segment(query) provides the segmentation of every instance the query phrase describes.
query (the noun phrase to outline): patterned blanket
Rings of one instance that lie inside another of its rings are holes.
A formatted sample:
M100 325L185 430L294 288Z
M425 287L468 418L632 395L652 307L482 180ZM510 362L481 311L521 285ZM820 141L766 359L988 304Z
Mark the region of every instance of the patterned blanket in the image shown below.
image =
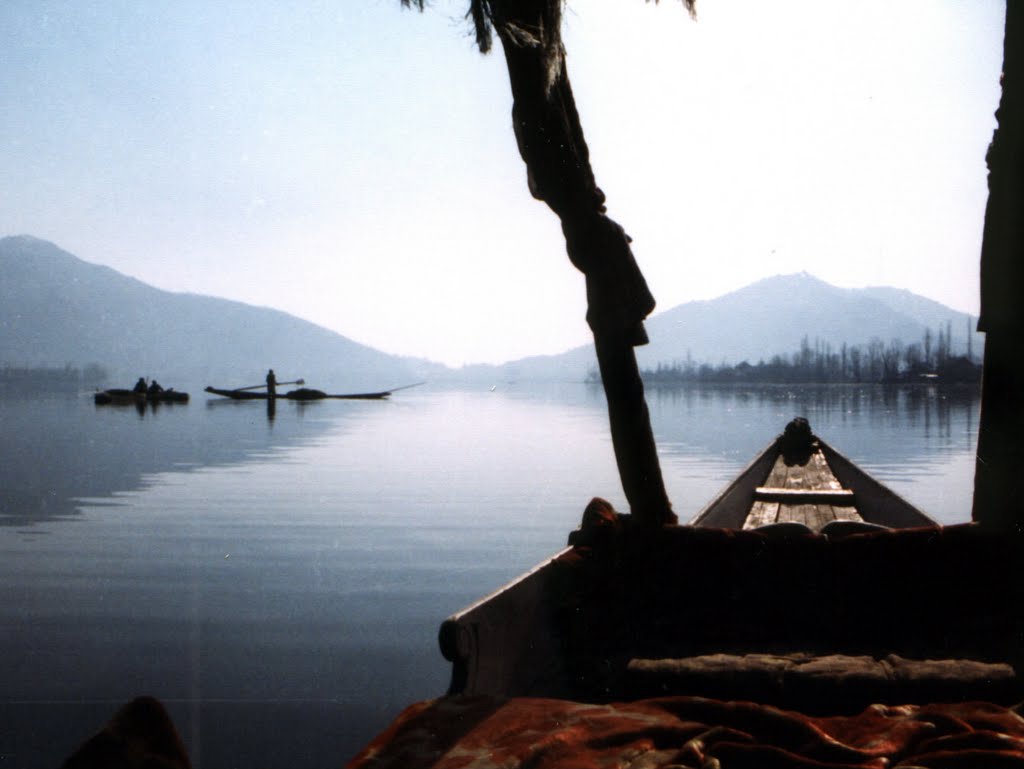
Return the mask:
M409 706L392 725L350 762L347 769L612 769L920 769L978 769L990 767L1024 769L1024 719L1015 710L982 702L896 706L873 705L855 716L813 717L758 704L687 697L669 697L614 704L591 704L536 698L449 697Z

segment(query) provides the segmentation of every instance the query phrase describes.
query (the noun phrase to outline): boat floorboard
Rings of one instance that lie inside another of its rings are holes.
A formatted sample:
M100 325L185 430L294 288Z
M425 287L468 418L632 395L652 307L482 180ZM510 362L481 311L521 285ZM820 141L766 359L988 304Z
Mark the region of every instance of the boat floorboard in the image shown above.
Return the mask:
M746 530L779 523L800 523L815 531L835 520L863 521L855 506L852 493L844 489L830 468L820 448L816 448L805 463L787 464L782 454L778 456L762 487L756 490L753 504L743 526Z

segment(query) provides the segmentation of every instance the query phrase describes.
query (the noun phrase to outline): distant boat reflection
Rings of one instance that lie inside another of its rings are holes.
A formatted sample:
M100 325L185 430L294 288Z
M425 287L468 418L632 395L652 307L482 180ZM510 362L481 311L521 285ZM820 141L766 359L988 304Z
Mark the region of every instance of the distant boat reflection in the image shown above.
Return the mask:
M0 469L0 526L23 526L77 515L81 498L101 499L143 487L145 477L165 472L239 463L268 450L308 442L331 427L343 415L334 411L331 420L296 419L274 421L273 405L267 408L267 422L241 418L243 411L190 407L184 404L130 403L123 406L97 406L81 397L57 396L0 400L0 420L7 443Z

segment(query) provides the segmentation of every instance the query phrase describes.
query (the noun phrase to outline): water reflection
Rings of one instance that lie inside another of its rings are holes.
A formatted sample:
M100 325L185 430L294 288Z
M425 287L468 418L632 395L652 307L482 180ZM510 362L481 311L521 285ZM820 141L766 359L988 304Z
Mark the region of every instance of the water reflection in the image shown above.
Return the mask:
M624 510L601 389L565 385L478 392L420 390L386 402L281 403L275 413L259 402L217 400L146 411L97 409L79 398L0 402L0 428L8 441L0 468L0 588L9 599L0 604L0 678L5 688L0 704L0 753L17 766L55 765L123 700L147 692L167 700L197 762L206 765L339 766L411 701L439 695L449 672L435 645L439 621L559 549L591 496L602 495ZM649 391L649 404L669 493L682 519L687 520L797 414L806 415L822 436L927 512L962 516L969 493L978 405L974 394L923 389L849 388L718 388ZM9 526L70 517L77 522L19 530Z
M344 411L337 406L323 411L321 403L289 403L279 419L276 402L253 403L214 399L186 404L139 404L141 408L93 405L80 397L0 400L0 426L8 442L0 468L0 526L17 526L74 515L80 498L100 499L144 487L148 476L169 471L243 462L252 456L308 441L323 433ZM649 388L648 400L659 449L672 471L674 458L686 457L727 464L707 470L715 479L742 466L796 415L806 416L819 434L859 463L894 478L923 467L925 475L934 474L936 458L959 453L962 466L970 465L976 439L979 399L974 388L852 386ZM601 423L604 419L603 395L598 387L563 386L556 388L520 388L493 396L584 415ZM700 506L715 484L696 482L694 467L676 467L675 494L681 515ZM507 436L515 435L516 424L495 427ZM551 435L551 441L572 440L572 436ZM956 501L959 515L970 504Z
M304 411L296 410L295 419L279 420L270 431L268 418L259 404L235 404L239 409L204 408L202 402L186 404L141 404L96 406L88 399L75 396L57 396L42 398L0 399L0 429L6 441L0 466L0 526L24 526L75 515L81 498L108 499L116 494L141 489L154 474L243 462L256 455L311 440L331 426L328 419L303 419Z
M736 388L718 387L652 388L648 393L654 423L678 429L684 424L686 415L699 415L703 421L687 424L690 440L711 445L744 440L744 436L757 429L762 430L755 443L762 444L779 432L788 419L798 415L808 417L817 432L835 443L835 435L867 428L878 431L879 445L889 434L921 430L925 439L936 437L972 437L976 431L979 393L973 388L858 386L824 386ZM924 446L920 441L909 441L902 449L911 451Z

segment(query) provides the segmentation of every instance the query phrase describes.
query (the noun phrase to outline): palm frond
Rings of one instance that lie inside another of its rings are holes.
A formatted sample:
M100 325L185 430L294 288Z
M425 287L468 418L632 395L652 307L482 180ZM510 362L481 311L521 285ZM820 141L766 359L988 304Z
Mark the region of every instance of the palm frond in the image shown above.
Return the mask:
M696 0L682 0L682 1L692 19L696 19L697 16L696 11ZM659 0L653 0L655 4L659 4ZM644 0L647 2L651 2L652 0Z
M539 47L545 50L545 59L557 58L561 48L560 30L562 11L565 0L541 0L531 3L520 0L470 0L470 6L465 16L472 22L478 47L482 53L489 53L493 44L492 30L517 45L527 47ZM402 7L424 10L427 0L400 0ZM524 18L538 14L543 23L532 26L515 21L515 17ZM681 0L692 18L696 19L696 0ZM533 6L529 9L523 9L524 5ZM659 0L652 0L657 5Z
M492 49L494 32L506 43L517 47L538 49L546 72L548 89L554 83L561 71L564 60L564 50L561 37L561 21L565 0L471 0L465 17L472 23L478 48L483 53L487 53ZM428 0L400 0L402 7L423 10ZM692 17L696 19L696 0L681 0Z

